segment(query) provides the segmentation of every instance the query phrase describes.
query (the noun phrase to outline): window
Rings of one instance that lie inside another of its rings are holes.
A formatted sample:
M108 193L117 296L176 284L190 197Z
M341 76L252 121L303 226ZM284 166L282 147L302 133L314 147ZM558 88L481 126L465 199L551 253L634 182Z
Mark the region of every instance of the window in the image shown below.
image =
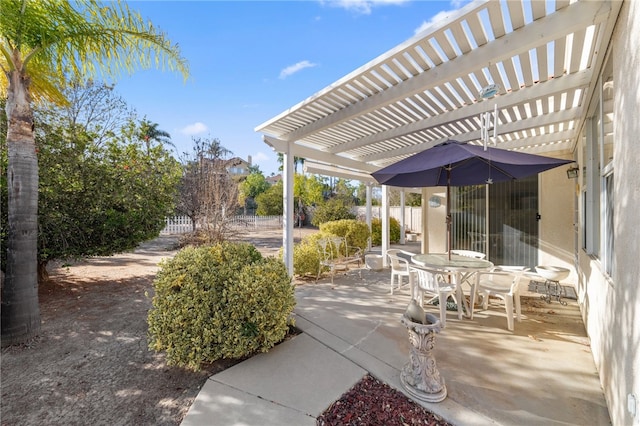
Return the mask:
M586 205L585 210L586 220L585 225L587 229L586 236L586 251L595 256L599 256L600 238L600 165L598 153L598 146L597 139L599 122L598 118L600 109L596 107L596 114L587 120L586 159L587 168L585 180L586 192Z
M614 180L613 172L605 176L605 189L604 193L605 197L605 214L603 223L604 231L604 244L603 259L605 272L610 276L613 276L614 262L615 257L613 256L614 242L614 189L613 184Z
M601 80L601 121L599 142L600 156L602 165L600 178L601 182L602 222L601 232L602 238L602 244L601 259L604 265L604 269L608 276L612 276L614 263L614 172L613 168L614 142L613 115L614 93L612 60L610 56L604 68Z
M583 183L583 218L584 234L583 248L589 253L599 258L607 275L612 276L614 268L614 172L613 163L615 139L613 126L614 102L613 67L611 56L606 62L599 80L598 89L593 97L591 107L592 114L585 123L586 137L583 147L583 160L586 165L586 172Z

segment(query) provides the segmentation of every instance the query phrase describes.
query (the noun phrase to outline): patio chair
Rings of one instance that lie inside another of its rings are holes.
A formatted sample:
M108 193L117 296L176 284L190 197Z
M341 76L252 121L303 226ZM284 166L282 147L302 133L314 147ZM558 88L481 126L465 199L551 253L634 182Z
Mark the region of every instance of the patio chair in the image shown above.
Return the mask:
M486 239L484 233L474 232L468 232L468 234L471 240L471 249L474 251L484 251L486 248Z
M447 301L450 295L458 303L455 296L456 290L455 284L453 284L452 273L430 269L411 266L411 272L414 276L412 290L412 298L416 299L420 306L424 306L424 295L431 297L427 303L431 303L436 299L438 299L440 314L440 321L443 328L446 326L446 321Z
M394 284L397 278L397 289L399 290L402 286L403 277L407 277L411 286L412 280L410 269L410 263L408 259L398 256L403 253L406 256L410 256L414 254L397 249L389 249L387 252L387 256L389 260L391 269L390 294L393 295L394 289Z
M515 318L519 323L521 320L521 309L519 285L521 277L529 268L518 266L499 266L488 272L478 272L476 276L476 282L472 285L470 307L470 317L473 318L473 316L476 294L481 293L483 297L482 302L483 309L488 309L489 298L491 295L504 300L507 322L507 327L509 331L514 331L514 307L515 309Z
M332 237L322 238L318 240L318 248L320 259L318 272L316 278L316 283L325 268L329 269L332 285L334 282L334 276L336 271L341 270L348 270L350 265L357 263L359 268L363 257L360 248L350 248L345 237ZM359 270L359 274L361 278L361 271Z

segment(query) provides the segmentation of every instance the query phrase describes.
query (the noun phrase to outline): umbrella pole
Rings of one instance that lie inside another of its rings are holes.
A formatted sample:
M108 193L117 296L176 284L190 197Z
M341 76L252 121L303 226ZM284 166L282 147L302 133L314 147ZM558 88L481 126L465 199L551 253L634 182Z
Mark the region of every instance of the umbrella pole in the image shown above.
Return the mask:
M450 191L451 169L450 166L447 170L447 187L446 196L447 200L446 209L446 215L447 237L447 247L448 257L451 261L451 245L452 241L451 234L451 225L452 219L450 211L451 208Z

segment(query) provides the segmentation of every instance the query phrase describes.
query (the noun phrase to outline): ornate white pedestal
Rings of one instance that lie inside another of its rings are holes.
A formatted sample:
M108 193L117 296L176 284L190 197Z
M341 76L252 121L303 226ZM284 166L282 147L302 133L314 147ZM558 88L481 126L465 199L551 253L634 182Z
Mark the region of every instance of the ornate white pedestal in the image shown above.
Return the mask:
M402 316L401 321L408 330L411 347L409 356L410 360L402 369L400 378L403 386L409 394L420 400L427 402L441 402L446 398L447 394L444 378L440 376L432 351L435 345L435 333L440 332L441 327L439 319L431 314L426 314L427 324L422 324L411 321L406 315Z

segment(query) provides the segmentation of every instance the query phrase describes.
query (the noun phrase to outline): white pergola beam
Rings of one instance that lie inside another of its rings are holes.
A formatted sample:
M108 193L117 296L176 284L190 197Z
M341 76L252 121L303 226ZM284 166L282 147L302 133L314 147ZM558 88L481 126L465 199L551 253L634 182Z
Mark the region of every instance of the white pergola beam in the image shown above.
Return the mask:
M411 124L380 132L370 136L342 144L339 148L335 148L327 152L342 152L400 137L442 125L477 116L497 105L499 110L516 107L539 98L544 98L580 88L588 87L592 77L592 70L585 70L572 75L568 75L541 83L532 88L535 92L535 98L529 90L522 90L494 98L490 101L486 101L448 112L426 120L422 120ZM372 161L376 156L360 157L364 161ZM539 125L535 123L532 127ZM478 137L466 140L477 139Z
M278 152L285 152L288 146L290 145L292 155L302 158L309 159L313 159L324 163L333 164L347 168L368 173L374 172L378 169L376 166L367 164L359 161L332 154L305 146L280 140L269 136L264 136L262 140Z
M359 181L365 183L378 183L370 174L351 170L347 170L336 166L322 164L314 162L305 161L303 167L304 173L320 174L318 175L330 176Z
M607 1L580 1L535 21L517 31L508 34L455 59L417 75L384 91L364 99L327 116L314 121L287 134L278 137L286 141L300 140L310 135L335 126L384 106L400 101L427 88L438 86L477 70L480 64L497 63L582 29L587 26L598 23L606 19L611 11L611 4ZM291 109L290 113L317 99L321 95L313 97ZM358 75L351 73L346 81L352 80ZM386 54L384 60L392 59L393 55ZM364 69L370 71L371 65L365 65ZM329 87L334 90L341 85L334 85Z

